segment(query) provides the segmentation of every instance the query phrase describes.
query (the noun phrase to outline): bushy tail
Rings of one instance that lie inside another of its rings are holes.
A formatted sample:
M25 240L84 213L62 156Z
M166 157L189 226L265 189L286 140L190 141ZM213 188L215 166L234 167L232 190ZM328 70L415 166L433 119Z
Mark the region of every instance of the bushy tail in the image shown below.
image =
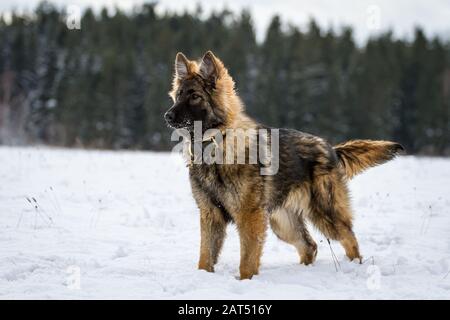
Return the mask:
M345 170L346 175L349 179L369 168L386 162L394 158L405 149L398 143L387 141L363 140L353 140L334 146L335 151L341 164Z

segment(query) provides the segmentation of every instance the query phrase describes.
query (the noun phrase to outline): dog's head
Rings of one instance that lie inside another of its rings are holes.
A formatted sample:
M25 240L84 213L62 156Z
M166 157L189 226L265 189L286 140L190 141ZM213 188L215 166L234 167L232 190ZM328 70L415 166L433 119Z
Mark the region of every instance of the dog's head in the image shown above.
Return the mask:
M239 99L234 92L234 83L223 64L211 51L208 51L199 62L191 61L186 58L184 54L178 53L175 60L175 72L172 89L169 94L174 102L173 106L165 113L165 119L168 125L174 128L185 128L189 130L193 130L194 122L201 120L203 131L213 128L221 129L226 127L232 120L235 114L240 111L242 105Z

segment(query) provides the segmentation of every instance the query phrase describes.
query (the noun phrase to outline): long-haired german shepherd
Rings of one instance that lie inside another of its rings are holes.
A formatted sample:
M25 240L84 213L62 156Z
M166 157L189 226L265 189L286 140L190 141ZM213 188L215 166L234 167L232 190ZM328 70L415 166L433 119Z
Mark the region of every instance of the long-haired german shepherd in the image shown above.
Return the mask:
M240 279L249 279L258 273L265 235L268 223L280 239L296 247L302 264L308 265L314 262L318 247L306 228L305 219L309 219L328 239L339 240L350 260L362 260L352 226L352 218L347 181L364 170L392 159L403 149L400 144L387 141L355 140L332 146L321 138L291 129L279 129L279 167L276 175L260 175L261 163L253 164L190 164L189 173L193 195L200 210L201 238L199 268L213 273L226 233L226 227L229 222L235 222L239 233L241 250L240 267ZM235 92L233 80L221 61L209 50L199 62L189 60L181 53L177 54L175 62L175 74L170 95L175 104L164 114L168 125L174 128L183 128L191 132L195 121L202 121L203 131L214 128L223 132L227 129L255 129L268 128L251 119L244 111L243 103Z

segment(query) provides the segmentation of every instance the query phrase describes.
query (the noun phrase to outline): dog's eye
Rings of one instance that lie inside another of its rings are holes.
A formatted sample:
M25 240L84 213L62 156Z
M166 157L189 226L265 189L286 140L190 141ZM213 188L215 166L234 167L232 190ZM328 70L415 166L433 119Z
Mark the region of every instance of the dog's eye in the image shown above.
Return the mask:
M194 93L194 94L191 95L191 98L194 100L198 99L199 97L200 99L200 96Z

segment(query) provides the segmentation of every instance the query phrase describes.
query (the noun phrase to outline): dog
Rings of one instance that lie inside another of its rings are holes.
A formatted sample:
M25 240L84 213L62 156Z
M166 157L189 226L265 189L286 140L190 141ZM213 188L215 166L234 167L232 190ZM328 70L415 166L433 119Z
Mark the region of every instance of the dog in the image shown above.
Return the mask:
M271 175L261 175L262 163L229 164L189 163L189 177L193 196L200 210L201 241L198 268L213 273L226 235L226 226L231 222L236 225L240 239L240 279L250 279L259 272L260 262L268 224L278 238L294 246L298 252L300 263L307 265L314 263L318 247L306 228L305 219L309 221L329 239L339 241L344 248L348 259L363 262L352 226L352 214L347 183L349 179L370 167L381 164L396 157L404 148L398 143L387 141L355 140L332 146L322 138L291 129L278 129L278 171ZM177 53L175 61L175 73L169 94L175 104L163 116L170 127L193 132L195 121L201 122L203 133L211 129L217 129L222 133L229 130L249 130L272 129L255 121L245 113L243 103L236 92L234 82L221 60L209 50L200 61L190 61L183 53ZM200 147L204 148L212 144L202 139ZM215 146L226 152L225 143ZM248 152L249 146L247 142L244 147ZM274 143L268 138L269 144Z

